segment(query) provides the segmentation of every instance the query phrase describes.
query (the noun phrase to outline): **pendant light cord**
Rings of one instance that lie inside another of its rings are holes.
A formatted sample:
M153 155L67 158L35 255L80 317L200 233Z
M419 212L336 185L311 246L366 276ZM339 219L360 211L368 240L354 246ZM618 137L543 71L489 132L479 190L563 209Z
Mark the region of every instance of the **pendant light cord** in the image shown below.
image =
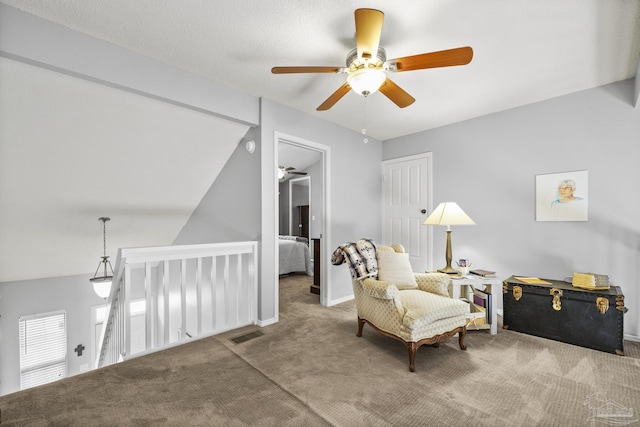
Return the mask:
M109 260L107 259L109 258L106 254L106 222L110 220L110 218L108 217L102 217L98 219L103 222L103 254L104 252L102 264L104 265L104 276L106 277L108 273L107 269L107 265L108 263L113 275L113 269Z
M103 245L104 253L103 251L105 258L106 256L106 220L103 220Z

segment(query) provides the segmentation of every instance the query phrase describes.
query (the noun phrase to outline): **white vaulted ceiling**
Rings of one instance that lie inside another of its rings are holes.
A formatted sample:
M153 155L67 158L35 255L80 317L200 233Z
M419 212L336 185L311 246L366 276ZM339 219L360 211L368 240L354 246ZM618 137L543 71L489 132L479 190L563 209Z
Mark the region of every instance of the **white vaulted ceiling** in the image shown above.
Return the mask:
M251 96L264 97L359 132L364 124L370 137L386 140L633 77L637 71L640 55L640 0L465 0L349 1L253 0L185 1L161 0L0 0L5 4ZM113 217L107 225L107 246L112 257L118 247L171 244L248 128L194 111L0 57L0 281L94 272L102 251L100 215ZM410 107L400 109L378 92L366 98L349 93L326 113L315 109L346 80L344 75L322 74L272 75L272 66L303 65L344 66L347 52L355 46L353 10L364 7L381 9L385 14L381 43L390 58L465 46L475 49L470 65L393 74L390 78L417 99Z

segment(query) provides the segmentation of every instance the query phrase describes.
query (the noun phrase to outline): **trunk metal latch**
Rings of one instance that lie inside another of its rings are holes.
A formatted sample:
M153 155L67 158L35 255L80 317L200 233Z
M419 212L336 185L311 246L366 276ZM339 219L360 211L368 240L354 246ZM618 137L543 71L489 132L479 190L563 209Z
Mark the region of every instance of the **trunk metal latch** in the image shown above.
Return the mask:
M605 314L609 308L609 303L608 299L601 297L597 297L596 300L596 305L600 313L601 314Z
M516 285L517 286L513 286L513 291L512 289L513 295L515 300L518 301L520 300L523 294L522 293L522 289L521 287Z
M563 295L563 291L557 288L552 288L550 291L550 295L554 296L553 297L552 306L554 310L559 311L562 309L560 297L564 296Z

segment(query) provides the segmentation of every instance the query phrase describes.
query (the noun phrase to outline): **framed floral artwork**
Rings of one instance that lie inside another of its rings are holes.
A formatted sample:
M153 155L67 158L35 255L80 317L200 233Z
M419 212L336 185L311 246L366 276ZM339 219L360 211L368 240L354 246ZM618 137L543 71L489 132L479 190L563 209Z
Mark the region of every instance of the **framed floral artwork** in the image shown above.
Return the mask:
M536 221L588 221L588 171L578 171L536 175Z

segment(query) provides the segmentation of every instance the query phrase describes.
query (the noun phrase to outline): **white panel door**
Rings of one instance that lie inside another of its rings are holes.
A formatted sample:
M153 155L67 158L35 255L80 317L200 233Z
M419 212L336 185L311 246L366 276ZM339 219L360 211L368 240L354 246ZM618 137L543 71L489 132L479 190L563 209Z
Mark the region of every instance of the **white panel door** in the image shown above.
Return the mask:
M383 162L383 233L383 244L401 243L410 255L410 259L413 270L417 272L423 272L430 268L432 261L430 246L431 227L422 224L431 210L431 153L390 160Z

